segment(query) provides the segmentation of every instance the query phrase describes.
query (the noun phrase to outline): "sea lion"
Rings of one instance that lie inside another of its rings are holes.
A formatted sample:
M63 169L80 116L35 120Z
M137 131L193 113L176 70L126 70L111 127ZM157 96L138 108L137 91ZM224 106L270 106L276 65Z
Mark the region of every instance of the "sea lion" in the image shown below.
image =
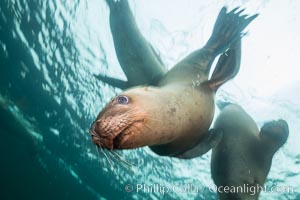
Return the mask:
M157 154L167 156L175 156L190 149L203 141L210 143L219 138L218 134L209 134L208 130L212 121L214 112L214 98L216 90L225 82L229 79L235 76L239 69L240 54L240 40L244 29L257 15L248 17L247 15L239 16L244 10L238 11L238 7L229 12L223 6L218 16L213 29L213 33L204 47L193 52L177 64L161 79L156 87L152 86L144 87L136 87L123 92L112 100L99 114L97 118L91 127L90 132L94 143L99 146L109 149L127 149L148 146ZM208 75L215 57L223 53L218 63L210 80L208 80ZM212 145L205 145L201 153L207 152ZM224 52L229 48L229 52Z
M271 121L264 124L260 131L254 121L240 106L233 104L223 103L222 107L224 107L215 122L214 129L221 129L223 133L222 139L212 151L211 164L211 171L213 180L218 188L218 195L221 200L228 200L237 199L241 200L250 199L258 199L260 190L263 186L270 169L273 155L287 140L289 133L288 125L287 122L281 119L276 121ZM230 191L224 192L226 186L232 190Z
M110 27L118 60L127 79L127 81L120 80L115 78L104 76L100 74L96 75L95 76L102 81L120 89L126 89L130 87L141 85L156 85L167 71L166 67L158 54L147 40L143 37L138 28L135 20L131 11L127 0L116 1L112 0L106 0L110 10Z

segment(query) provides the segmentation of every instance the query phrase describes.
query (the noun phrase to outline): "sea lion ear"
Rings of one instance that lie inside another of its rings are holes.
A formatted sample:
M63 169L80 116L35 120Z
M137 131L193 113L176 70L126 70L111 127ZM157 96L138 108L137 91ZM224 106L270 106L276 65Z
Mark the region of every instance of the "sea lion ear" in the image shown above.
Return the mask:
M198 144L189 150L180 154L175 156L175 157L183 159L190 159L198 157L203 155L209 151L211 149L217 146L221 140L223 136L223 131L220 129L210 129L207 134L206 138L202 139Z
M260 135L262 139L266 140L267 138L270 142L270 140L274 142L280 147L286 142L289 134L289 128L287 123L285 120L279 119L281 120L266 122L262 127L260 131Z

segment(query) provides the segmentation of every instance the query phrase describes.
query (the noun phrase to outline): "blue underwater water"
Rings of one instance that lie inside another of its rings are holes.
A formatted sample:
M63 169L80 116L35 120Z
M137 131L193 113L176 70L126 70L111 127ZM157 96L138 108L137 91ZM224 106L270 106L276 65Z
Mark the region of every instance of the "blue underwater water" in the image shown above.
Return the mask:
M174 158L160 157L151 152L147 147L134 150L118 151L122 159L134 164L130 170L116 160L111 161L102 152L98 154L88 132L91 123L108 101L120 91L96 79L93 75L100 74L125 79L115 53L109 26L109 10L104 0L49 0L45 1L23 0L0 0L0 7L0 147L1 157L0 161L1 199L217 199L210 173L210 152L198 158L190 160L181 160ZM288 186L293 188L293 192L261 193L261 199L300 199L300 110L300 71L299 66L300 38L300 2L296 0L282 1L278 0L250 1L243 0L181 1L177 0L159 1L134 0L129 2L141 32L153 45L169 68L190 52L204 45L211 32L214 21L221 7L225 5L231 8L238 6L244 7L249 14L260 13L259 17L250 24L242 44L242 60L240 72L233 80L225 84L217 93L216 100L227 100L239 103L255 120L260 127L267 120L282 118L289 122L290 133L288 141L274 156L271 169L266 182L266 186ZM146 190L137 191L136 186L144 186Z

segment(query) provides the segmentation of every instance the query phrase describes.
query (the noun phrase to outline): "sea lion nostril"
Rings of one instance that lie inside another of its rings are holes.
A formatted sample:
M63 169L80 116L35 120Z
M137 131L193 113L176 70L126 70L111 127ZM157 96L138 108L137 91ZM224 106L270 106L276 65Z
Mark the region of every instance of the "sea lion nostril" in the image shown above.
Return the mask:
M93 123L90 128L89 131L91 135L94 131L95 129L95 123Z
M96 122L92 124L90 128L89 132L92 138L93 139L96 135L97 137L97 129Z

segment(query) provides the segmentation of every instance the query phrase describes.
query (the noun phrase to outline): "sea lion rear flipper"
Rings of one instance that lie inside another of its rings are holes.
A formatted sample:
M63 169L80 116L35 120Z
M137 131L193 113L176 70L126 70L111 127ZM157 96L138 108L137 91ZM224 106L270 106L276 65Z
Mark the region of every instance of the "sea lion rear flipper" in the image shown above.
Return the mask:
M239 38L226 52L221 55L215 68L211 77L211 79L203 83L204 84L208 84L208 85L211 89L215 91L223 84L227 81L235 77L238 72L240 68L241 54L241 38Z
M191 149L183 153L176 156L177 158L186 159L190 159L201 156L206 153L211 149L215 147L221 140L223 136L223 131L219 129L210 129L208 132L207 137Z
M104 76L100 74L96 75L94 75L95 77L101 81L110 85L114 87L120 88L120 89L124 90L128 88L129 86L128 87L128 83L129 82L118 79L105 76Z

